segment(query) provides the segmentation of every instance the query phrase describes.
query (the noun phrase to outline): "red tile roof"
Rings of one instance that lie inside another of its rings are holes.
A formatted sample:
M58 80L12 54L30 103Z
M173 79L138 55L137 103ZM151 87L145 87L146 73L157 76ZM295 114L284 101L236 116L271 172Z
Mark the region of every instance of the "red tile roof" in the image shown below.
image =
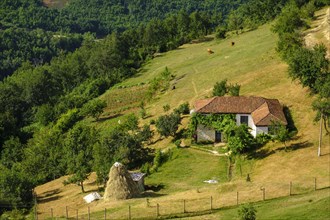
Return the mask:
M220 97L214 97L209 99L199 100L195 101L195 111L199 113L222 113L245 114L251 114L255 125L258 126L266 126L271 125L272 121L278 121L286 125L287 123L286 119L283 112L283 108L277 99L268 99L261 97L255 97L233 96L224 96Z

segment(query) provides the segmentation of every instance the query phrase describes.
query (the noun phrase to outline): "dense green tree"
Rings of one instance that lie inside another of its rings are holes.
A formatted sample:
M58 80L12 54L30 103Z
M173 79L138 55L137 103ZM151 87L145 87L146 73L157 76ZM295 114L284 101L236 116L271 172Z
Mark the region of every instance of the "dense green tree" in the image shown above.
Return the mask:
M224 96L227 92L227 79L226 79L224 80L223 80L219 82L216 83L213 88L213 96Z
M30 139L24 152L24 159L22 162L22 166L25 173L32 178L34 184L40 184L46 181L53 180L65 174L65 161L63 161L63 157L64 153L63 148L63 137L60 131L54 129L44 128L34 134L32 139Z
M216 37L220 39L225 39L226 37L227 28L223 26L219 26L216 30Z
M190 113L189 104L188 102L184 102L186 103L182 103L181 106L180 104L178 108L174 109L174 113L175 112L179 114L188 114Z
M0 162L1 164L9 169L16 163L19 162L21 162L23 158L24 146L17 137L12 137L4 143L2 151L0 155Z
M79 182L82 192L84 192L84 187L83 183L87 178L90 173L91 173L93 164L93 148L98 138L97 132L92 128L82 123L78 123L78 124L68 131L64 141L64 153L65 161L67 165L67 172L71 175L67 181L69 183L75 183Z
M322 89L322 85L325 79L329 73L329 62L326 58L326 49L324 45L316 45L312 50L304 48L300 48L295 51L292 56L289 60L289 72L290 76L294 79L299 79L300 83L305 87L309 87L314 93L318 93Z
M23 172L19 164L15 164L11 169L6 168L0 164L0 200L3 205L7 205L15 208L19 208L22 206L28 208L33 206L33 193L32 188L33 190L34 185L29 177Z
M166 137L171 136L175 136L177 130L181 119L179 114L175 113L170 113L172 114L161 116L159 117L156 122L156 127L159 134Z
M283 9L274 26L273 27L273 31L280 34L285 33L291 33L295 32L295 30L305 25L305 23L301 18L300 11L297 5L292 1L291 0L290 4L286 4L286 5Z
M90 116L98 120L100 116L103 112L104 109L107 105L105 101L103 100L98 99L94 99L85 104L82 108L80 113L85 116Z
M238 155L249 152L254 146L254 139L251 133L250 134L250 129L246 124L242 124L242 125L231 128L231 129L226 131L227 133L227 137L228 141L227 145L234 155Z
M228 25L228 29L231 30L235 30L237 35L239 33L238 31L243 29L243 20L244 22L242 15L240 14L236 11L233 11L229 14L227 23Z

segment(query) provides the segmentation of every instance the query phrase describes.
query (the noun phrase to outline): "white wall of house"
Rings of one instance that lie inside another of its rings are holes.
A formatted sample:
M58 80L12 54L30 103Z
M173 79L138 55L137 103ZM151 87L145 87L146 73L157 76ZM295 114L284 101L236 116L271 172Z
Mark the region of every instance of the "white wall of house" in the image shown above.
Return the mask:
M203 125L198 125L197 128L196 132L197 134L197 141L200 142L206 142L208 141L215 142L215 130L212 128L206 127ZM263 133L268 133L268 128L267 126L261 127L257 127L254 123L251 115L249 114L236 114L236 123L238 126L241 125L241 120L240 122L241 116L248 116L248 125L251 129L251 132L250 132L255 138L258 134Z
M197 141L200 142L209 141L214 142L215 140L215 130L211 128L203 126L204 125L198 125L197 128Z
M268 131L268 127L266 126L264 127L256 127L256 133L257 135L262 133L266 133L267 135Z
M256 137L257 133L257 128L253 121L252 116L249 114L236 114L236 123L238 126L241 125L240 118L241 120L241 116L248 116L248 125L251 129L251 132L250 133L254 136L252 137Z

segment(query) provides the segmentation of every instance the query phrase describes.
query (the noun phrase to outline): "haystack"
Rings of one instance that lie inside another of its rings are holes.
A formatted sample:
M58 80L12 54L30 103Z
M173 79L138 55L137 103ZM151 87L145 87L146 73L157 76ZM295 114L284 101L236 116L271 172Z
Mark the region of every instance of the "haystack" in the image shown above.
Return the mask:
M139 190L136 183L133 180L130 174L125 167L125 166L120 163L116 162L111 168L109 174L109 178L105 192L104 197L105 200L109 200L113 198L119 200L128 199L139 196Z

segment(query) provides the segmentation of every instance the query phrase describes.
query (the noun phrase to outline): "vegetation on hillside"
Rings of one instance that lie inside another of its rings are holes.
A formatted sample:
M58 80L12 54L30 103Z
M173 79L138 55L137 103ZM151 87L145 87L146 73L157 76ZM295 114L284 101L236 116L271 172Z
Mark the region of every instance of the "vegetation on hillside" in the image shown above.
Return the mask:
M330 123L330 61L326 58L327 52L325 45L316 45L311 49L304 47L301 31L307 27L306 19L313 17L316 8L312 1L304 5L295 2L291 2L286 5L276 22L272 30L279 35L278 47L277 48L283 59L283 60L287 62L289 66L289 76L294 80L298 80L303 87L307 87L310 91L311 94L317 96L317 98L313 103L313 108L317 113L315 120L318 121L324 118L324 127L329 135L328 126Z
M225 25L227 30L242 30L272 19L280 10L273 14L274 3L270 1L263 7L269 14L262 19L258 4L252 2L243 5L236 11L231 12L226 22L216 17L218 12L210 13L206 10L193 9L187 12L180 9L178 15L170 14L162 14L148 22L144 21L142 25L124 30L120 25L116 28L102 29L108 26L97 19L104 11L98 12L91 4L89 16L82 16L79 10L83 5L75 6L74 0L63 10L45 8L40 1L20 1L2 1L0 8L1 42L9 42L0 46L4 52L1 62L7 63L1 71L2 78L16 70L12 75L3 79L0 83L0 202L11 207L18 207L32 204L32 189L37 185L67 174L73 175L67 182L82 182L91 171L96 171L100 182L105 183L109 168L114 161L120 161L132 168L139 168L144 163L152 161L153 151L142 146L150 140L151 134L149 124L139 127L137 116L131 116L124 122L118 121L118 127L107 136L103 136L83 119L90 116L98 120L105 102L99 102L96 98L117 83L135 75L138 68L156 52L162 52L177 48L181 44L210 33L219 25ZM166 123L167 116L157 119L160 133L165 136L175 136L181 117L174 113L169 127ZM23 43L12 44L8 40L20 31L31 38L16 39ZM70 17L67 11L75 11L80 17ZM281 8L286 1L275 2L276 8ZM97 40L96 33L99 37L114 31L119 31ZM61 25L62 17L73 23ZM168 87L168 78L158 86ZM57 35L46 31L58 31L66 34ZM94 34L86 33L82 36L73 32L83 33L90 30ZM118 9L111 6L101 8L112 10ZM246 10L256 10L246 16ZM318 95L328 91L317 90ZM38 14L38 18L31 16ZM207 1L211 4L216 1Z
M121 33L128 29L126 36L132 36L132 43L142 42L148 46L153 46L153 50L140 51L140 54L154 52L155 48L161 51L175 48L179 45L195 38L206 35L219 27L225 30L241 30L245 28L255 28L259 25L272 19L278 14L287 0L277 1L268 1L261 4L251 0L242 0L230 1L226 0L216 1L199 1L195 0L175 1L154 0L142 1L134 1L128 0L120 1L72 0L62 8L48 8L39 0L19 0L15 1L0 1L0 42L4 42L0 47L4 52L0 57L0 79L11 74L26 61L31 62L36 65L44 64L50 61L52 57L74 50L80 46L82 40L91 34L98 37L103 37L112 33Z

